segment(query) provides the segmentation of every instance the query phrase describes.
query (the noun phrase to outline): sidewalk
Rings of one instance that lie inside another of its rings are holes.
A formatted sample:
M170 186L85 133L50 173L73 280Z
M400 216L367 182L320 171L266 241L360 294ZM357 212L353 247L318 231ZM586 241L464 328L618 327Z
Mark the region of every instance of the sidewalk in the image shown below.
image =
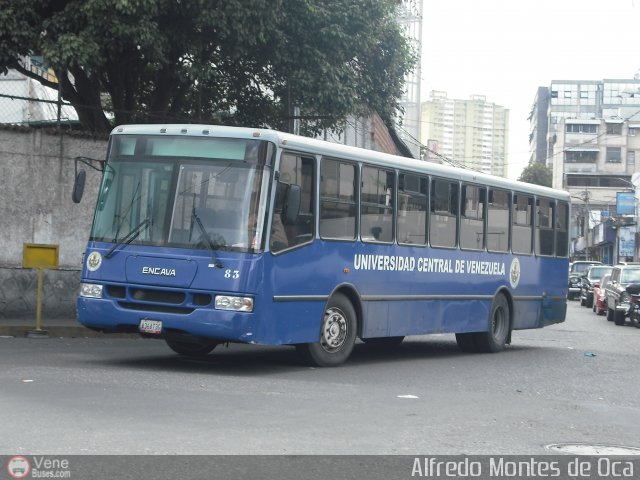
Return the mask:
M32 318L4 319L0 318L0 336L26 337L27 336L31 338L40 337L46 338L67 337L75 338L84 337L104 337L107 335L92 330L83 326L74 318L51 319L45 318L42 319L41 331L37 332L35 328L36 321L35 316ZM122 334L110 334L111 337L122 336ZM131 337L131 334L123 334L129 337Z

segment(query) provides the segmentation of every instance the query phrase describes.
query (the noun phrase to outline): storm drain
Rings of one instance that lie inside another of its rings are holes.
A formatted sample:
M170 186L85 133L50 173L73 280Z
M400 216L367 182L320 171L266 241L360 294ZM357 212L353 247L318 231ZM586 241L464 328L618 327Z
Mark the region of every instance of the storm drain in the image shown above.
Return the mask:
M640 447L600 444L562 443L547 445L545 448L553 453L572 455L585 455L598 456L621 455L627 456L634 455L640 455Z

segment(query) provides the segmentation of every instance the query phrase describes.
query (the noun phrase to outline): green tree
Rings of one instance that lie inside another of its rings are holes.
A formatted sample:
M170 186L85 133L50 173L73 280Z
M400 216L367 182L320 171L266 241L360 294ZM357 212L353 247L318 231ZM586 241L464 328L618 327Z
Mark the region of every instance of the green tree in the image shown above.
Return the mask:
M550 168L538 162L533 162L524 168L518 180L528 183L551 187L552 185L552 172Z
M416 62L412 47L396 21L398 0L0 0L0 72L13 68L53 88L59 87L25 69L19 59L29 55L41 55L60 81L62 96L75 107L83 127L96 131L106 131L112 127L111 114L115 124L138 122L196 121L286 128L294 104L305 119L304 126L309 133L336 126L349 114L362 114L372 107L388 122L397 114L405 76Z

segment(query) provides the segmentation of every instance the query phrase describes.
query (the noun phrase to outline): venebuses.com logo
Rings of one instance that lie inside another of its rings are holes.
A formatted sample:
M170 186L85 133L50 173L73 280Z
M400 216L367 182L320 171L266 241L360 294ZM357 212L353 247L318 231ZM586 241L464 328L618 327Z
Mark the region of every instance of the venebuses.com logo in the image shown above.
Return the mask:
M54 458L42 456L34 456L30 458L22 456L14 456L9 458L6 467L9 477L14 479L35 478L44 478L67 479L71 477L70 461L65 458Z
M7 464L7 471L11 478L20 479L26 478L31 470L31 466L27 458L20 456L15 456L10 458Z

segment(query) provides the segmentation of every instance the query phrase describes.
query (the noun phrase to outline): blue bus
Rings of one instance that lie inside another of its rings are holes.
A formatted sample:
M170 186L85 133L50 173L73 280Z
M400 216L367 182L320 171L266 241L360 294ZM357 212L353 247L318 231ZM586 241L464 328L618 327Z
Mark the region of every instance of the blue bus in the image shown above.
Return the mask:
M498 352L511 341L512 330L539 328L565 320L567 298L569 193L474 172L269 130L192 124L188 125L129 125L116 127L111 134L90 237L84 257L77 311L80 324L104 332L133 332L164 339L170 348L181 355L207 356L217 345L231 342L295 346L313 365L333 367L346 361L356 342L397 344L410 335L452 333L463 351Z

